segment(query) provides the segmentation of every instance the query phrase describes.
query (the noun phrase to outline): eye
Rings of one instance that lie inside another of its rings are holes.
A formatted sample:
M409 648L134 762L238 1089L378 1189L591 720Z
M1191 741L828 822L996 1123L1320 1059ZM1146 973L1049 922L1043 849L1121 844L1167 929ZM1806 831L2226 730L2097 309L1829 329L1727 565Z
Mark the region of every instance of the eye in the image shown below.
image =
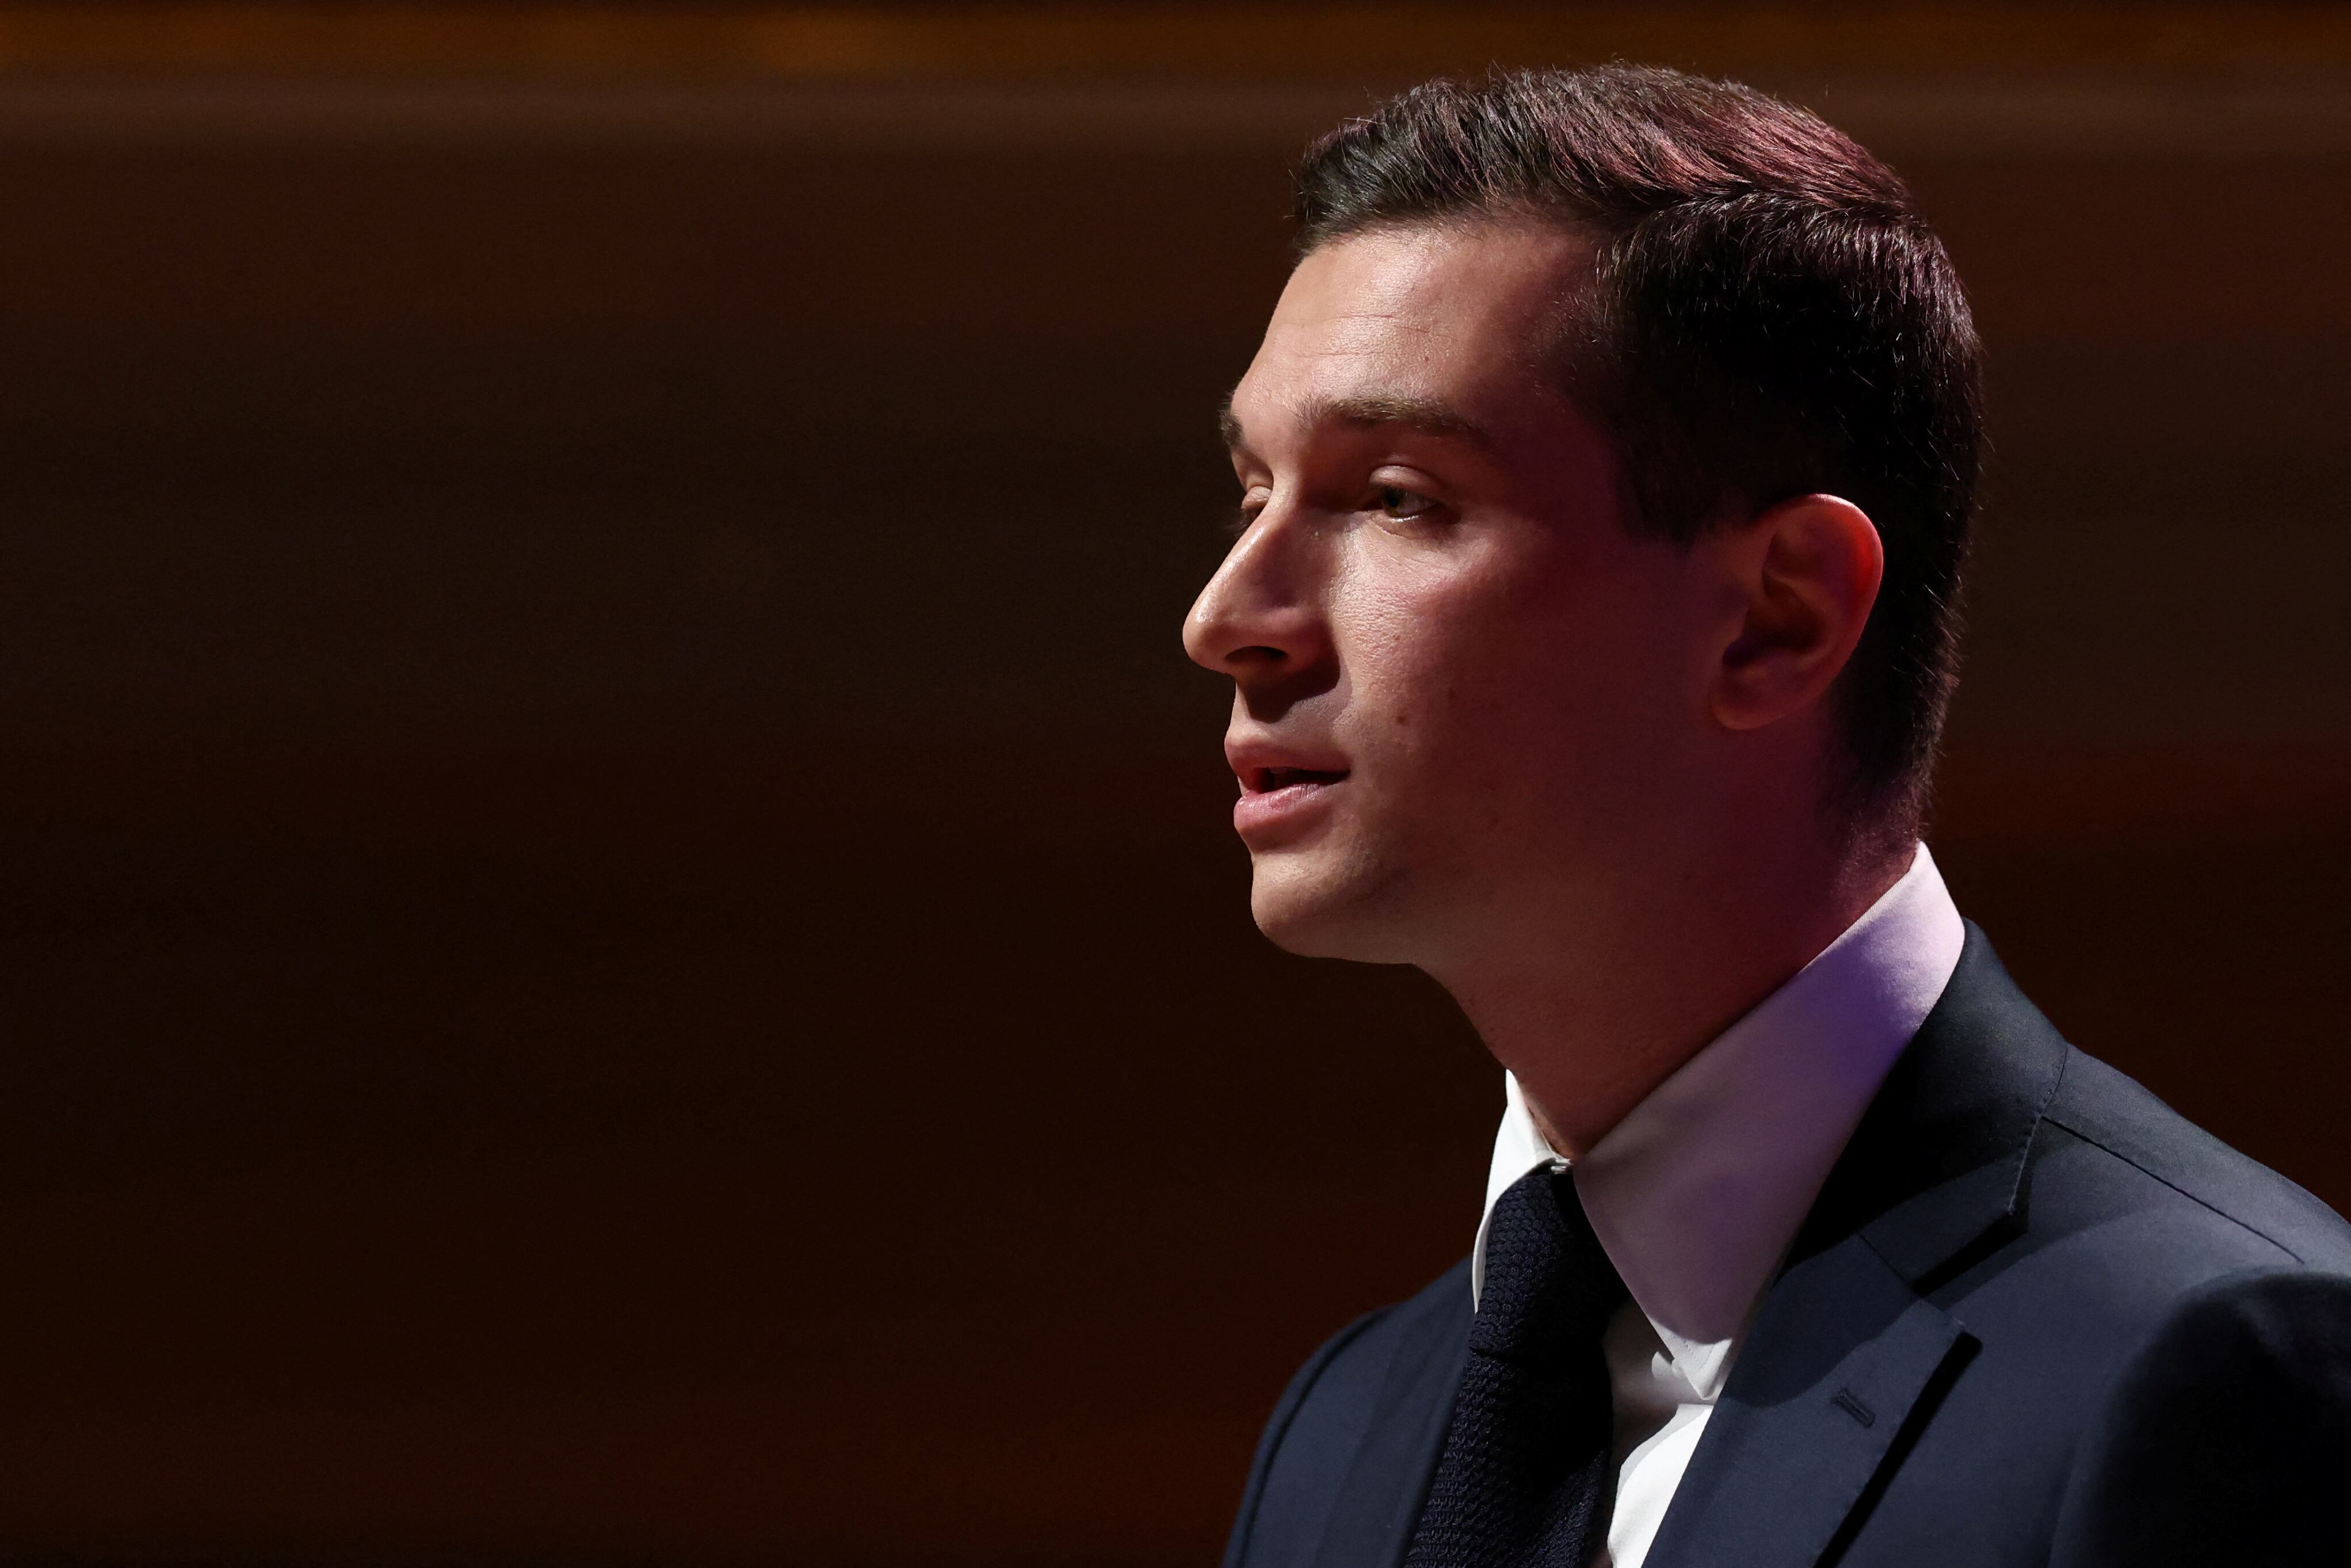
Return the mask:
M1436 510L1436 503L1419 493L1395 486L1379 486L1373 491L1376 508L1387 517L1400 520L1408 520L1426 516Z
M1226 517L1226 533L1237 539L1254 524L1269 502L1270 497L1262 487L1252 486L1244 496L1240 504Z

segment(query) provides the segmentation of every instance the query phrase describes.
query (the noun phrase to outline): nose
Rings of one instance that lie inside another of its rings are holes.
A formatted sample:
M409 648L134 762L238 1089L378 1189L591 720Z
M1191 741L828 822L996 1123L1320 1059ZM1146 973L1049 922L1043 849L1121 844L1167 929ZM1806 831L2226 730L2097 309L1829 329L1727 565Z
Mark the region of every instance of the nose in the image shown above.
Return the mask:
M1299 674L1329 658L1330 646L1315 542L1295 515L1279 516L1269 507L1235 545L1192 606L1183 631L1186 654L1204 668L1233 676L1243 688Z

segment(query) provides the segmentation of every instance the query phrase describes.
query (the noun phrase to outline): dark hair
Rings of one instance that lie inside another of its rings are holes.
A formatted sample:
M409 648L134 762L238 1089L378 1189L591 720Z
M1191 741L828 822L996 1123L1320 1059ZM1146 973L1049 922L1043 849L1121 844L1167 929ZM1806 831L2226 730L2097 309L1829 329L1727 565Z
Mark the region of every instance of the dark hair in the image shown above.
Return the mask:
M1563 317L1562 369L1579 402L1607 431L1619 460L1631 527L1683 542L1797 495L1835 493L1866 511L1881 535L1887 562L1880 596L1839 687L1849 787L1860 804L1892 810L1891 827L1915 831L1957 665L1958 592L1980 462L1980 349L1956 271L1900 179L1865 150L1812 114L1743 86L1661 69L1614 66L1586 70L1499 73L1482 84L1426 82L1325 135L1304 156L1296 188L1301 253L1351 234L1389 225L1520 215L1562 222L1595 243L1593 278Z

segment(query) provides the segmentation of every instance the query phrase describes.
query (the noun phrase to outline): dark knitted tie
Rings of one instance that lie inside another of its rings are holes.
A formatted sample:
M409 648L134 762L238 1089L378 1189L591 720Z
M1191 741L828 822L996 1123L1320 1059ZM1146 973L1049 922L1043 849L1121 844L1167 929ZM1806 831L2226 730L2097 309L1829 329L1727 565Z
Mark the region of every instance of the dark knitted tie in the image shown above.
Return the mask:
M1430 1490L1405 1559L1406 1568L1583 1568L1605 1536L1613 1496L1611 1396L1601 1334L1626 1291L1589 1225L1569 1176L1540 1169L1517 1181L1497 1203L1488 1229L1485 1270L1466 1369Z

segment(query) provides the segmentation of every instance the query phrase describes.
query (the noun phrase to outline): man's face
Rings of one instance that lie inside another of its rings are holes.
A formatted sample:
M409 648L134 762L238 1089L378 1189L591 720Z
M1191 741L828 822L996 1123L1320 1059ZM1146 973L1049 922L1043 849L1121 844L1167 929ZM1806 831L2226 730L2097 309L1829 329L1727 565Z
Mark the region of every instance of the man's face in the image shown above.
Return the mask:
M1532 224L1378 230L1319 247L1298 266L1230 404L1228 426L1246 527L1186 621L1188 653L1237 683L1226 750L1242 786L1235 822L1253 858L1253 912L1265 933L1295 952L1419 964L1441 973L1515 928L1559 932L1602 920L1639 883L1670 873L1673 827L1716 741L1704 695L1731 603L1687 550L1634 538L1621 522L1614 461L1596 429L1559 392L1548 349L1589 266L1589 249L1569 234Z

